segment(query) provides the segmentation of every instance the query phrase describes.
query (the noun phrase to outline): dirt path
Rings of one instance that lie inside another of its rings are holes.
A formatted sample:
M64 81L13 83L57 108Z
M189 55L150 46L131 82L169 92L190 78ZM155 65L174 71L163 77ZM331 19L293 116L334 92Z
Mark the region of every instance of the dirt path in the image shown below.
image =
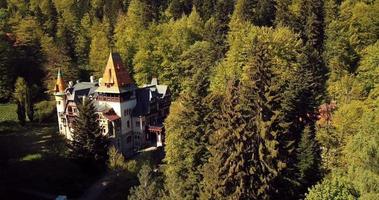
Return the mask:
M107 172L104 176L94 183L91 187L86 190L82 196L82 197L78 198L81 200L97 200L98 198L107 187L112 180L113 180L116 175L116 174L109 172Z
M94 183L91 187L87 189L84 193L79 199L82 200L97 200L104 191L112 181L116 178L117 174L116 173L108 172L104 175L104 176ZM158 148L154 147L148 147L150 148L143 149L128 159L136 158L137 157L143 152L155 151Z

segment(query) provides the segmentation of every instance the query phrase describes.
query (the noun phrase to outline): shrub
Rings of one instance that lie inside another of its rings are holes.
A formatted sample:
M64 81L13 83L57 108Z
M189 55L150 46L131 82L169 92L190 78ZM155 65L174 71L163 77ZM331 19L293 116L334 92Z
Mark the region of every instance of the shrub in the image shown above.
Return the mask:
M35 105L35 109L36 111L35 116L39 123L50 122L56 119L56 110L55 101L42 101L36 104Z
M108 164L108 168L114 171L119 171L126 170L127 168L124 156L120 153L117 150L113 145L109 150L108 153L109 157Z

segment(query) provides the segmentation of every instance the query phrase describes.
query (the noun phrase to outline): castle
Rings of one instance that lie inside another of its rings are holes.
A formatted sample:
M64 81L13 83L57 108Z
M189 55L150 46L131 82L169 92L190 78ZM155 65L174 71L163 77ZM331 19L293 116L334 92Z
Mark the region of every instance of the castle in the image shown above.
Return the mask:
M72 125L75 118L78 114L77 105L82 102L83 98L88 98L93 100L97 112L99 116L99 123L104 135L108 135L113 145L125 155L130 155L142 148L148 145L157 146L163 146L165 137L164 133L163 122L168 113L171 100L170 92L167 85L160 85L155 77L150 83L140 87L136 86L123 64L119 54L111 52L102 77L97 82L92 75L89 82L69 82L67 89L61 73L59 70L54 92L58 118L59 132L64 135L67 139L71 140L74 130Z

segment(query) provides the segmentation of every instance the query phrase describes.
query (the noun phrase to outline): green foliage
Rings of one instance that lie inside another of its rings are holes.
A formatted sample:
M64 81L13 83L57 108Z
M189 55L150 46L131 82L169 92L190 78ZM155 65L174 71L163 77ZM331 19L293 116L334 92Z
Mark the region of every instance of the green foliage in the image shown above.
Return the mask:
M100 127L98 121L98 116L95 112L95 108L91 100L86 99L83 103L78 105L79 115L75 118L74 127L74 132L69 146L70 148L70 157L77 160L83 164L88 167L92 164L96 164L104 165L107 159L108 145L108 141L107 137L103 135Z
M187 50L197 41L202 40L203 27L204 25L196 10L193 10L189 16L184 16L180 19L176 21L172 20L149 28L147 33L143 33L140 39L138 50L135 55L133 63L135 67L135 74L136 82L140 85L146 83L146 80L154 76L158 76L159 80L164 83L170 85L170 89L174 97L177 97L182 90L182 81L188 78L182 73L185 69L180 64L182 54Z
M124 59L124 62L129 69L132 69L132 64L134 55L136 54L137 48L136 44L140 37L141 32L147 28L148 24L152 19L150 17L150 11L146 2L147 1L132 0L129 5L127 13L119 16L117 23L115 27L115 36L114 34L115 42L115 46L117 50ZM137 83L139 83L138 80L137 78Z
M337 16L328 25L326 31L327 37L325 47L325 56L328 66L332 73L331 76L331 85L346 73L350 74L355 72L358 66L360 54L364 48L376 42L378 38L377 32L378 28L377 21L379 17L377 16L379 8L379 2L367 3L360 1L355 2L351 1L344 1L340 7L340 10Z
M57 73L60 68L63 74L63 78L66 80L76 80L78 73L78 69L71 66L72 62L66 51L59 47L54 41L52 37L42 37L41 40L42 51L45 57L44 67L46 75L44 78L44 87L50 90L53 90L56 82Z
M40 160L42 159L42 155L38 153L39 154L29 154L20 159L20 161L27 161Z
M199 183L202 179L200 172L207 156L207 140L205 136L207 132L207 125L208 121L205 119L209 113L206 100L205 98L208 94L207 90L209 86L209 76L215 61L215 53L208 42L196 42L190 49L182 54L182 64L184 76L191 77L181 83L186 87L176 102L174 102L170 109L170 114L166 120L165 124L167 132L166 145L166 155L165 159L167 163L165 167L166 183L166 188L172 188L169 193L171 199L193 199L198 196L200 192Z
M297 166L299 181L301 188L300 194L304 194L308 187L312 186L317 183L321 176L320 167L321 158L320 155L320 148L315 138L315 130L308 125L304 129L298 148L296 150L298 155L297 156L298 161Z
M93 74L97 77L102 77L103 73L103 70L106 65L108 56L109 56L110 50L109 46L110 42L108 36L108 32L109 24L108 22L104 22L102 23L97 23L92 26L92 38L90 46L89 59L89 63L93 72Z
M169 0L159 1L137 0L32 0L26 1L10 0L0 2L0 102L10 101L17 77L23 77L28 84L24 93L18 87L18 112L22 122L25 117L25 109L31 121L34 117L41 122L46 122L56 116L54 102L43 101L33 106L33 102L49 99L42 92L53 88L58 68L62 70L66 81L74 80L88 72L100 77L111 47L120 52L123 60L139 86L146 83L153 77L158 77L161 82L169 85L175 101L172 106L170 115L166 122L167 133L166 162L165 170L167 193L172 199L196 199L254 198L265 199L301 198L306 188L318 180L318 144L314 141L315 111L321 102L335 101L338 109L332 112L326 126L318 126L316 137L323 150L322 158L325 175L336 177L337 171L343 173L342 177L328 178L312 189L307 198L313 199L322 198L329 199L347 198L377 199L377 119L376 115L379 94L378 83L378 37L379 2L371 0L292 0L237 0ZM140 163L135 161L125 163L117 152L112 151L112 166L136 173L140 167ZM94 151L94 145L80 145L86 149L88 157L106 154ZM133 190L147 194L145 185ZM31 88L34 84L39 88L34 96ZM88 125L94 134L98 127ZM259 26L273 26L278 28L263 28ZM142 156L146 161L153 156Z
M159 187L158 187L155 176L156 176L150 166L146 165L143 165L138 175L139 185L135 187L131 188L130 194L127 199L134 200L150 200L159 199L160 195Z
M109 156L108 163L108 168L112 170L113 171L121 171L125 169L126 168L126 164L124 156L120 153L117 150L114 146L113 146L109 148L108 153L108 158Z
M338 178L332 178L331 180L327 178L325 179L320 183L311 188L305 199L308 200L321 200L319 199L328 200L352 200L357 199L355 195L355 193L350 184L344 181L337 177Z
M379 182L379 177L378 173L379 167L379 156L378 152L379 148L379 118L376 114L378 111L379 100L377 98L370 107L373 112L366 112L362 113L362 117L357 119L361 120L362 128L354 129L355 133L353 136L347 138L347 143L343 150L343 156L342 160L346 163L345 167L347 172L347 177L354 187L360 194L360 199L375 199L379 197L379 191L377 186Z
M282 26L293 27L294 25L294 16L292 12L290 10L291 2L293 1L289 0L279 0L277 1L276 2L276 7L275 20L274 24L278 27Z
M48 122L52 121L56 119L56 102L54 101L42 101L40 102L39 102L34 105L35 113L35 119L40 123Z
M11 95L12 89L12 81L11 77L13 76L13 70L11 66L11 63L13 55L12 56L13 51L10 44L9 43L6 39L6 35L0 31L0 71L2 72L0 75L0 102L5 102L9 100Z
M216 130L211 137L213 141L210 146L211 157L205 167L204 177L205 190L204 199L213 197L218 200L223 197L237 199L249 199L292 198L296 187L294 183L298 181L293 173L296 164L293 159L297 156L294 150L302 129L301 122L297 116L303 107L311 103L304 100L302 95L310 89L308 73L307 68L302 68L303 58L301 42L299 38L286 28L273 29L252 27L250 33L240 33L243 39L251 35L250 42L239 44L245 44L244 54L234 52L232 47L227 54L231 60L227 57L225 63L216 74L227 68L234 70L226 80L239 79L239 84L221 90L226 98L222 104L221 113L215 122Z
M21 125L24 125L26 120L26 118L25 111L26 113L25 107L27 96L27 84L23 78L19 77L18 77L15 84L15 90L13 94L13 97L15 101L17 104L17 111L18 119Z

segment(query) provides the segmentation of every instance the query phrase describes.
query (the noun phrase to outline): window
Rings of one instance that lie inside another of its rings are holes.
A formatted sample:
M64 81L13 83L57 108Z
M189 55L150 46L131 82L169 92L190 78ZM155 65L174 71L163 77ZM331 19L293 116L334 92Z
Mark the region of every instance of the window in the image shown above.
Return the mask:
M140 126L139 121L136 121L135 125L137 126L135 127L139 127Z
M125 109L124 112L124 116L127 116L128 112L127 114L127 109Z
M117 145L120 149L121 145L120 138L117 138Z
M61 103L61 101L58 101L57 104L60 105Z
M128 119L127 123L127 127L130 128L130 121Z
M129 135L127 138L127 143L130 143L132 139L131 135L130 137Z

